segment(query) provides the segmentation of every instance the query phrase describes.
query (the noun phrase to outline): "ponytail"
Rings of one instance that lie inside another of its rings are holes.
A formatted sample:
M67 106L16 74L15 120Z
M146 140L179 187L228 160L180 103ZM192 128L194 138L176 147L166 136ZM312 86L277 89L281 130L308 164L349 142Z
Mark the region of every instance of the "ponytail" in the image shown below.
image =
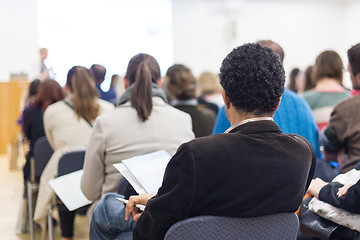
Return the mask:
M132 86L132 91L130 100L132 109L133 107L137 112L137 114L141 121L144 122L148 119L152 111L153 104L152 101L152 84L157 82L161 77L160 68L155 58L148 54L140 53L131 58L128 65L127 71L125 76L129 81Z
M144 123L149 117L151 113L153 105L152 102L152 78L150 69L147 65L146 61L140 63L136 72L135 80L131 96L131 105L137 112L137 114Z

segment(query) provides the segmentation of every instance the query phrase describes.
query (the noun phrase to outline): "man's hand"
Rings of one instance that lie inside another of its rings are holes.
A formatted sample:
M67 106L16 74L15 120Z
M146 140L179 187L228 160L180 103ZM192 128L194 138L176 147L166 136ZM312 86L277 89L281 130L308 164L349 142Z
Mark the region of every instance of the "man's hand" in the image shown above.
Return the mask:
M307 191L309 193L315 197L318 198L319 194L320 191L322 187L323 187L328 183L319 178L315 178L317 179L312 180L309 187Z
M126 205L125 218L125 220L129 220L130 216L131 213L133 216L134 221L137 221L141 215L142 213L141 211L139 214L139 207L138 209L135 205L137 204L146 205L149 199L153 197L156 194L142 194L138 195L130 196L129 201Z
M354 185L355 184L350 184L346 185L342 186L344 187L339 188L338 193L337 191L337 195L339 198L343 196L347 193L347 191L350 187Z

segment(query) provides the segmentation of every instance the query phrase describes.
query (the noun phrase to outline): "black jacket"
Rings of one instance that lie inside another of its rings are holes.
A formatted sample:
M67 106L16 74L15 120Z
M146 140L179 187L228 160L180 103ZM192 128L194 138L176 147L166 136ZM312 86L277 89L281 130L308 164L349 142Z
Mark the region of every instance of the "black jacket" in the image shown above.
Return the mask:
M149 201L145 210L136 225L133 235L134 239L163 239L168 229L175 223L184 219L201 215L208 215L234 217L253 217L284 212L295 212L301 203L304 194L312 178L308 172L312 173L316 162L312 162L312 154L311 147L302 139L294 135L283 134L274 122L268 120L247 123L235 128L229 133L220 134L196 139L182 145L167 166L162 186L155 197Z

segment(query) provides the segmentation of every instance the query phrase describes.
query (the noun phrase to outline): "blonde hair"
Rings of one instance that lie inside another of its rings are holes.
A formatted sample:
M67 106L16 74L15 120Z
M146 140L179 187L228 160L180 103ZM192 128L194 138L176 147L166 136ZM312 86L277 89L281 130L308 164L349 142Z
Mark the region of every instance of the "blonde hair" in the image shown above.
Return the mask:
M98 101L98 94L96 90L95 91L94 81L89 70L87 68L80 66L75 66L69 70L67 81L67 85L72 93L72 98L74 110L78 117L82 117L89 121L94 121L99 114L100 108Z
M203 72L199 77L198 82L199 80L199 87L202 94L206 94L221 93L222 89L222 88L219 82L219 76L210 72Z

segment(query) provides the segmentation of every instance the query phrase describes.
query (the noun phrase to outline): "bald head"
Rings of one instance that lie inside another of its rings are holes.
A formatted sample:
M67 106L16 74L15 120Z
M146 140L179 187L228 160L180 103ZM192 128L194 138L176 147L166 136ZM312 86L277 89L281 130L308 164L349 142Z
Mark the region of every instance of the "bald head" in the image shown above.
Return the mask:
M271 40L259 40L261 41L257 41L257 43L269 48L270 48L276 53L280 56L280 59L282 63L284 59L284 52L282 48L278 43L274 42Z

